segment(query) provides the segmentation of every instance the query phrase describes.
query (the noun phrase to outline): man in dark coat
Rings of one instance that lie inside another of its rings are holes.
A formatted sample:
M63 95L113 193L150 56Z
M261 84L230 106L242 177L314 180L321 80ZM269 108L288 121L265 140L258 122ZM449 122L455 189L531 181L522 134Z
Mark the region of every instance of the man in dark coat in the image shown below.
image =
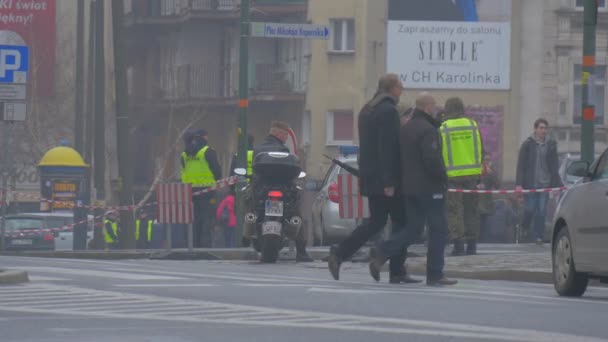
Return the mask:
M557 151L557 142L547 136L548 123L547 120L540 118L534 124L534 134L523 143L520 149L517 166L516 185L518 190L527 189L536 189L562 187L563 184L558 172L559 168L559 161ZM533 231L537 244L542 244L544 240L544 236L545 220L549 193L543 192L541 193L535 193L525 194L525 211L524 215L523 226L528 228L534 220Z
M343 261L349 258L367 241L384 228L390 215L392 222L393 234L401 230L405 224L405 210L400 189L400 175L398 130L400 125L399 113L396 107L404 87L396 74L387 74L380 79L377 94L360 112L358 122L360 145L359 159L360 191L362 196L367 196L369 201L370 217L366 222L356 228L348 238L338 245L331 247L328 262L328 267L334 279L338 280L340 266ZM403 266L407 250L403 249L391 258L390 269L390 283L410 283L419 281L408 277Z
M375 280L379 281L381 268L388 258L393 258L400 255L405 248L418 239L424 228L425 222L428 226L427 285L454 285L456 281L448 279L443 274L445 246L448 238L447 216L446 209L447 174L442 154L441 139L438 129L441 124L430 115L435 111L436 101L429 93L421 93L416 100L416 108L409 122L401 128L400 132L402 192L405 197L405 205L408 211L408 222L406 227L386 241L381 243L371 251L370 262L370 273Z
M291 153L289 149L285 144L289 136L289 131L290 127L287 123L280 121L273 121L271 124L270 132L262 144L254 148L254 160L259 153L270 152L278 152ZM304 225L299 230L295 239L296 249L296 262L310 262L314 261L306 251L307 237L308 235Z

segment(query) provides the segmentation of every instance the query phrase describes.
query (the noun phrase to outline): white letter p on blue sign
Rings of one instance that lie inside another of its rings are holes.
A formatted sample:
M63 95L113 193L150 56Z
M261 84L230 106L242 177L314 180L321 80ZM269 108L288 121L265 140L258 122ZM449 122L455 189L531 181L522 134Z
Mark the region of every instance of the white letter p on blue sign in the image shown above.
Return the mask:
M29 61L28 46L20 46L0 45L0 83L25 83L27 80L27 76Z

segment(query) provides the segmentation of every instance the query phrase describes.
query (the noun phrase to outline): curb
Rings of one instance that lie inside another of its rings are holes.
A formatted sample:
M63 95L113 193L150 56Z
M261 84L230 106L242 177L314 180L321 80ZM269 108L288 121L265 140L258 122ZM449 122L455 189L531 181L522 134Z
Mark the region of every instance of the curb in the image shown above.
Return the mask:
M29 277L26 271L12 271L0 269L0 285L18 284L21 283L29 282Z
M553 284L553 276L551 272L532 271L514 270L482 271L459 271L446 269L444 272L447 277L456 278L481 280L492 281L504 281L527 282L532 283ZM412 267L408 267L408 271L413 275L424 276L426 275L426 271L425 267L416 266Z

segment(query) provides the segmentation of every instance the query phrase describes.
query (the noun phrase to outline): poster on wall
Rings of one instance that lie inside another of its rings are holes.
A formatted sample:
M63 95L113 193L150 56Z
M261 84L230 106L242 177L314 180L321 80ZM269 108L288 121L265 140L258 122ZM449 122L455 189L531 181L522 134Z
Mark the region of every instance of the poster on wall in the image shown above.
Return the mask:
M29 68L31 76L29 82L32 92L35 96L47 98L53 96L54 86L56 31L56 0L11 0L9 1L0 1L0 43L7 45L28 45L30 52L30 64Z
M503 146L503 116L504 110L502 106L498 106L496 107L468 107L465 109L467 116L473 119L478 123L481 133L485 157L485 161L491 162L494 169L500 172L502 168Z
M387 71L399 75L406 88L417 89L455 89L506 90L510 89L510 57L512 0L389 0L387 39Z

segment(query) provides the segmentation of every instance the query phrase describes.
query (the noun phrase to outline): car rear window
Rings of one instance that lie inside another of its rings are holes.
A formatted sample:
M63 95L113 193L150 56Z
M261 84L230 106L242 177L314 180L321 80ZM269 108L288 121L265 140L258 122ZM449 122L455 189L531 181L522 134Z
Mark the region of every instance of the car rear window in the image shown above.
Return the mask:
M43 219L29 218L7 218L6 223L6 228L5 228L7 232L11 232L25 230L32 230L44 228L43 225L44 224Z
M72 223L73 222L73 218L65 217L48 217L47 220L48 224L48 228L58 228Z

